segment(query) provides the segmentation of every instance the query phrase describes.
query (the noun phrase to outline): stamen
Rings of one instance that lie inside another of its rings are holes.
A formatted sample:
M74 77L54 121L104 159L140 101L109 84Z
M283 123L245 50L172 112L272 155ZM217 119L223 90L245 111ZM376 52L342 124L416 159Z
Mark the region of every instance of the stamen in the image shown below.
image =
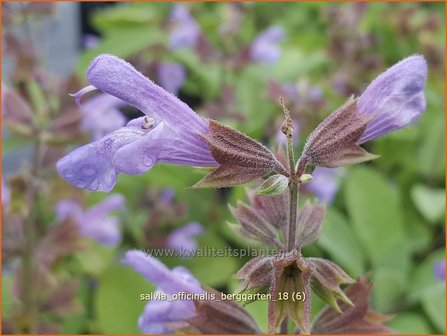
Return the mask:
M155 119L151 118L150 118L147 116L145 116L144 119L144 121L147 123L141 126L141 128L146 130L151 128L155 123Z
M90 85L86 87L85 87L74 94L69 94L70 96L75 97L76 100L75 101L77 105L81 110L82 108L82 106L80 101L83 95L87 93L91 92L97 89L97 88L91 85Z

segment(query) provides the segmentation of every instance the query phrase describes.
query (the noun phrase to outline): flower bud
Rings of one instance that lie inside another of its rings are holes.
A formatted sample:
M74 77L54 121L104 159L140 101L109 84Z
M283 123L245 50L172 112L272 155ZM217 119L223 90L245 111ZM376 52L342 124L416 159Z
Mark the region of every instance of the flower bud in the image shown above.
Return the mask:
M299 182L302 184L309 183L312 179L313 178L312 175L308 174L302 174L299 178Z

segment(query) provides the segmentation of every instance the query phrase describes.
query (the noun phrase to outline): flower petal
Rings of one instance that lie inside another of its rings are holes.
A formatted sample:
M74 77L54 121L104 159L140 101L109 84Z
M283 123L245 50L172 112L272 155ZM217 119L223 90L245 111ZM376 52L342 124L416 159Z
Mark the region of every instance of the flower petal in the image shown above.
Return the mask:
M90 132L94 140L97 140L118 129L126 124L126 119L119 109L122 106L127 104L116 97L106 94L100 94L89 99L82 107L84 114L81 123L81 129Z
M278 45L278 44L284 37L284 32L281 26L272 26L259 35L254 41L251 47L250 53L252 58L256 61L264 62L270 64L272 64L279 60L282 54L282 52Z
M142 174L148 171L157 163L159 154L163 145L163 138L162 140L164 125L161 123L154 127L149 133L122 147L117 150L114 156L114 161L117 171L127 174L135 175Z
M177 95L179 90L183 85L186 79L186 68L182 65L178 63L173 63L161 62L157 68L157 72L158 80L162 87L172 94Z
M121 233L119 227L119 222L118 218L112 217L104 217L100 218L89 216L85 216L82 221L77 223L80 228L80 233L85 236L96 240L104 245L113 246L118 244L121 240Z
M373 119L369 122L365 131L357 143L360 144L397 129L403 128L416 119L425 109L425 97L423 92L427 76L427 65L423 56L417 55L407 58L394 65L378 77L370 84L362 95L358 98L358 106L359 114L368 115L374 115Z
M112 95L134 106L139 109L147 115L165 122L175 129L179 132L184 132L204 134L208 126L206 121L199 116L186 104L181 101L176 97L163 89L137 71L132 65L123 60L111 55L104 54L97 57L93 60L87 71L87 79L93 85L104 92Z
M169 38L169 49L174 51L183 48L194 48L197 44L199 40L200 34L200 29L197 23L191 15L187 8L180 4L175 4L171 12L170 21L174 24L174 28L171 32Z
M168 236L166 244L168 248L173 249L179 253L183 253L185 252L187 256L197 249L198 245L195 239L196 236L203 234L204 230L203 226L197 222L190 222L179 228L170 233L170 235Z
M146 334L168 334L173 333L172 329L165 326L166 323L170 323L182 321L186 318L193 316L195 312L193 301L168 301L152 300L147 303L143 312L138 321L139 328ZM155 293L160 293L160 291L156 291Z
M54 211L56 215L57 220L59 221L63 221L70 217L77 218L82 214L82 209L80 205L77 201L68 199L63 199L56 204L54 208Z
M107 216L110 212L117 210L124 207L125 201L125 199L123 195L116 193L109 196L101 202L92 207L86 211L86 214L90 216L99 217L103 217Z
M162 263L157 259L138 250L131 250L126 253L124 258L123 263L132 267L151 282L157 285L164 293L171 295L182 291L192 293L205 293L196 279L186 270L182 267L178 267L171 271Z
M60 175L71 184L79 188L84 188L93 191L110 191L116 183L117 173L113 159L114 155L118 149L144 136L145 132L134 127L124 127L95 142L83 146L75 150L64 157L57 162L57 169Z

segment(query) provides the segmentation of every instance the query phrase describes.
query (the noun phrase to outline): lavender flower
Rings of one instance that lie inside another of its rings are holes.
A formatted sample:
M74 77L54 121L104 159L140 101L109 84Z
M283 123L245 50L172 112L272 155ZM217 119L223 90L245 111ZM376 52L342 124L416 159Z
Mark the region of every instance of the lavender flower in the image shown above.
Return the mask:
M173 249L179 253L183 256L190 256L192 252L197 249L197 242L195 241L195 237L204 233L204 228L200 223L196 222L190 222L175 230L168 236L167 241L167 248Z
M258 36L253 43L251 47L250 54L252 59L259 62L263 62L269 64L273 64L277 62L280 58L282 53L278 45L280 41L284 40L284 32L281 26L272 26Z
M200 284L186 268L182 267L176 267L171 270L154 257L147 255L140 251L133 250L127 252L124 258L123 263L130 266L158 287L155 293L160 294L165 293L168 297L183 292L194 294L203 294L206 292L201 288ZM156 300L147 302L147 304L138 322L140 328L144 333L155 334L171 333L174 331L164 324L175 323L181 324L185 318L192 317L195 313L195 307L193 301L183 300L161 301Z
M425 110L426 104L424 92L424 88L427 76L427 65L423 56L415 55L407 58L399 62L377 77L367 88L358 100L358 110L360 115L372 116L372 119L368 123L366 130L360 138L357 143L360 144L398 129L405 127L416 119Z
M304 185L304 188L312 193L321 201L327 203L332 203L339 188L340 179L343 174L342 170L338 168L332 168L316 167L312 174L313 177L310 183Z
M87 80L93 85L77 93L77 100L84 93L95 88L118 98L142 111L147 116L133 119L125 126L99 140L79 148L62 158L57 164L57 169L60 175L74 186L94 191L111 191L116 182L117 174L122 173L133 175L147 173L158 161L175 164L212 167L217 165L206 142L198 136L207 133L209 123L199 116L184 103L174 96L155 84L140 73L131 65L123 60L111 55L101 55L94 59L87 71Z
M175 95L178 95L178 91L183 85L186 79L186 70L184 66L178 63L169 63L163 62L158 65L157 70L157 74L160 85L169 92Z
M199 40L200 34L200 29L197 23L191 15L186 7L177 3L173 8L171 13L170 20L174 25L174 27L170 34L169 39L169 48L174 51L179 49L186 48L195 48Z
M370 140L406 126L416 119L425 109L425 98L423 90L425 85L427 74L427 67L425 59L421 56L416 55L407 58L398 63L376 78L358 99L351 98L342 106L320 123L314 131L310 134L304 147L300 163L302 169L308 163L318 166L332 168L364 162L378 157L368 152L358 145Z
M445 280L446 266L446 261L445 259L435 263L433 271L434 271L435 278L439 280Z
M171 188L164 188L161 194L161 195L160 199L163 204L171 204L175 196L175 190Z
M126 124L126 119L119 109L122 106L127 104L119 99L108 94L100 94L88 100L82 107L84 114L81 123L81 129L92 134L92 139L97 140L118 129Z
M68 218L72 218L80 230L81 235L94 239L103 244L112 246L118 244L121 239L121 234L119 228L119 220L115 217L109 216L109 213L118 209L123 208L125 201L123 196L119 194L112 194L100 203L85 211L81 208L80 204L73 200L62 200L56 204L55 209L56 216L59 221L62 221Z

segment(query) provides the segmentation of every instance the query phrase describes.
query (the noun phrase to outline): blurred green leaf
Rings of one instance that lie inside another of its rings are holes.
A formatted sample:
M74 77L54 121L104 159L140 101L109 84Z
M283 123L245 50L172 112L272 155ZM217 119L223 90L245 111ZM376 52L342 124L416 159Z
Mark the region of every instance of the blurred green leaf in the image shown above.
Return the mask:
M422 137L418 150L418 155L415 159L419 164L420 170L425 176L433 178L434 177L441 178L445 176L445 120L444 114L438 114L433 111L430 114L428 110L423 117L424 122L422 125ZM443 106L438 109L444 111L445 108Z
M410 280L410 287L409 297L410 301L415 301L419 300L423 298L427 290L437 285L440 281L435 278L434 271L434 266L436 262L444 260L445 256L445 249L440 249L433 252L424 260L416 265L409 278Z
M422 300L422 305L427 315L436 327L439 333L445 334L446 330L446 306L445 302L446 294L445 282L443 281L432 287L425 295Z
M407 265L402 263L404 260L408 260L408 243L402 219L402 213L399 190L395 187L379 173L369 168L361 167L363 168L352 168L350 177L347 181L345 193L348 212L352 220L353 226L371 261L375 266L397 268L401 270L405 270Z
M244 124L245 127L244 131L250 136L256 138L260 136L260 132L264 130L264 125L272 118L275 108L272 102L268 100L265 95L266 85L266 76L262 70L263 66L253 66L244 70L236 80L235 85L235 89L237 101L237 108L240 113L244 115L247 120ZM277 112L278 114L282 113L278 105Z
M157 19L157 13L155 6L151 6L144 9L133 7L135 6L120 6L118 7L110 8L96 12L93 18L92 23L95 28L103 32L112 30L125 29L130 27L147 28L148 24Z
M116 249L111 247L107 247L100 244L93 240L85 239L84 241L85 247L82 251L75 254L76 258L85 272L92 275L99 275L106 269L110 266L111 260L113 259Z
M283 56L274 69L274 73L275 77L282 81L291 81L296 82L301 77L308 75L314 69L322 66L327 60L325 54L320 50L310 54L308 54L299 49L295 46L291 47L283 47Z
M328 208L327 211L326 217L323 223L322 230L319 240L317 241L319 245L331 255L331 259L337 263L353 277L357 277L365 273L365 254L359 241L355 235L351 226L340 212L334 208Z
M88 50L82 54L78 61L78 74L83 78L85 78L85 72L92 60L98 55L106 53L108 54L112 54L125 59L138 52L152 45L158 44L163 41L163 34L157 29L152 30L148 27L131 27L127 28L123 28L113 32L113 34L107 35L102 38L97 47Z
M393 187L384 177L374 170L362 167L364 168L353 168L350 177L347 181L345 192L347 207L356 232L374 268L374 283L373 296L375 307L384 312L391 311L397 303L397 298L404 293L410 261L409 243L404 229L399 190Z
M174 59L187 67L188 71L188 77L184 87L186 91L190 92L207 99L218 96L221 84L224 69L220 69L216 64L202 62L197 55L190 50L180 50L171 55Z
M374 269L373 274L373 291L372 289L373 306L376 310L382 313L391 313L399 301L399 297L405 293L408 280L406 273L398 269L393 269L389 267L385 268L379 267Z
M142 314L146 301L140 301L140 294L144 294L149 293L155 290L154 285L150 284L145 278L131 268L116 264L107 269L102 275L99 280L99 285L96 293L95 302L95 309L97 317L97 321L101 331L110 334L140 334L137 323L139 316Z
M14 281L12 273L4 271L3 269L2 280L2 318L5 319L9 318L11 312L13 300L12 293L12 289L13 281Z
M429 323L421 314L413 313L399 313L396 317L387 324L390 328L399 332L403 334L429 334L434 333Z
M414 203L418 209L425 219L432 223L434 223L442 220L445 215L445 189L438 189L430 188L424 185L419 184L414 186L411 190L411 196Z

